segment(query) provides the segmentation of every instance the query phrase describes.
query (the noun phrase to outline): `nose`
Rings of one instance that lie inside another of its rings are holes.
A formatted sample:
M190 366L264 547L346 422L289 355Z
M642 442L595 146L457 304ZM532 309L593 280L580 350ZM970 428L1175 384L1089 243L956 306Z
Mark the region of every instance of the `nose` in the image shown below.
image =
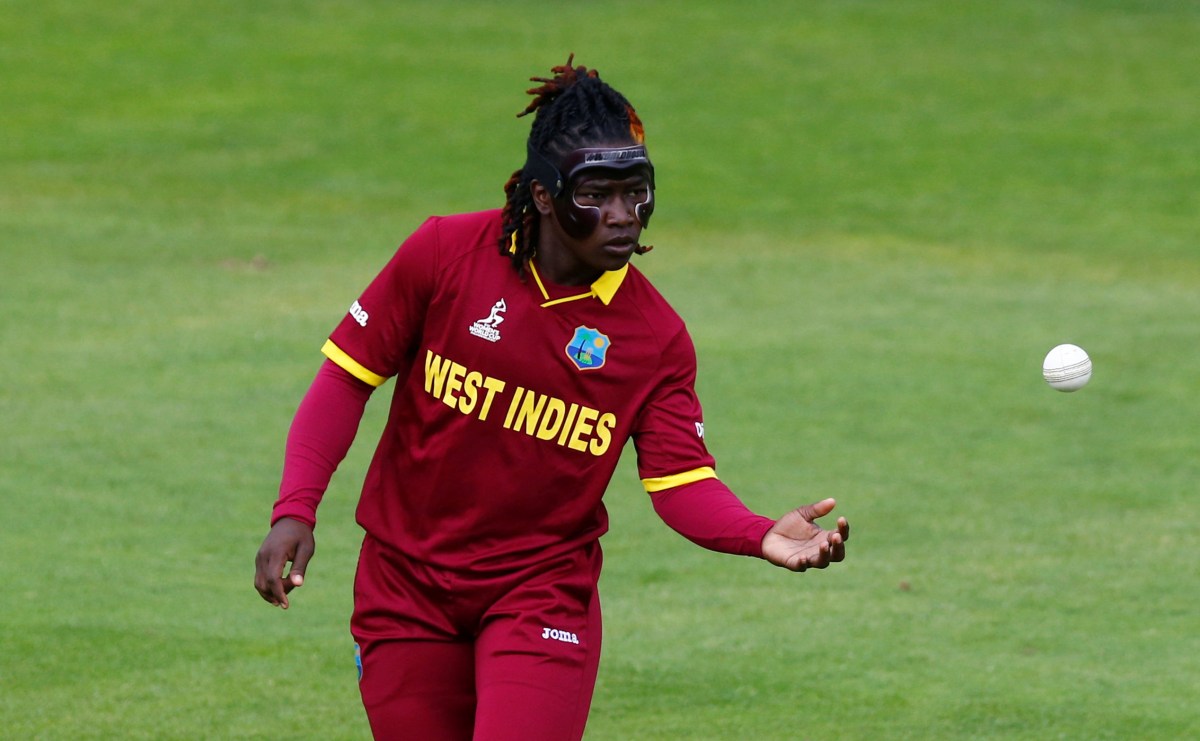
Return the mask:
M618 195L608 199L604 209L604 217L607 224L615 226L628 225L637 221L636 208L634 204L628 202L627 199Z

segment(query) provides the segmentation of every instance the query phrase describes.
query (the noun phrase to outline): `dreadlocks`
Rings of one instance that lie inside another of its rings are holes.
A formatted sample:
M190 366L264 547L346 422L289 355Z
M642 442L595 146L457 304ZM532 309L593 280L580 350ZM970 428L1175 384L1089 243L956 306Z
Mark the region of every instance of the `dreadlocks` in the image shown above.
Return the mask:
M644 140L643 127L634 109L622 95L600 79L597 71L573 64L574 55L570 54L565 65L551 68L554 77L534 77L529 80L543 84L526 91L535 98L517 117L536 113L527 142L528 149L551 161L560 161L565 154L582 147L627 142L641 144ZM506 203L502 211L503 231L498 246L501 254L509 257L518 272L523 272L525 264L533 257L538 242L539 224L530 189L531 178L521 169L516 170L505 185ZM636 249L640 255L650 249L640 246Z

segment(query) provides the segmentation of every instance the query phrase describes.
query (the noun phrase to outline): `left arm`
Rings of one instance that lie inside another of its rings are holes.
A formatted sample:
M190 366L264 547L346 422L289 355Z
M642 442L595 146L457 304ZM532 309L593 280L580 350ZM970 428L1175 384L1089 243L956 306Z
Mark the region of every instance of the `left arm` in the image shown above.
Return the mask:
M775 523L771 519L757 515L749 510L735 494L716 478L708 478L695 482L649 493L656 512L665 523L682 536L706 549L729 554L763 557L762 540Z
M795 509L776 521L754 514L715 474L715 462L704 442L701 406L695 391L696 361L692 340L682 325L662 353L662 377L634 424L633 437L638 453L639 474L659 516L672 528L697 544L715 551L760 557L776 565L798 572L843 560L849 528L845 518L839 518L836 531L825 531L814 522L834 509L834 500L829 499Z
M650 493L657 514L674 530L698 545L719 552L759 557L789 570L802 572L810 568L825 568L832 562L844 560L849 527L845 518L838 518L836 530L828 531L815 524L815 520L832 511L836 502L831 498L795 509L776 521L752 513L728 487L716 478L707 479Z

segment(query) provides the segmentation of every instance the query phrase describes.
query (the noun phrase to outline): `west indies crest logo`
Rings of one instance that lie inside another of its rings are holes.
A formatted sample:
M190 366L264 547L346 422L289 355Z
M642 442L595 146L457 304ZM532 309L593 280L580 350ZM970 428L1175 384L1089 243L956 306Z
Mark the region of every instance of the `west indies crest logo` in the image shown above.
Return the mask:
M593 370L602 367L605 363L607 351L611 345L610 338L595 329L583 326L578 326L565 350L568 359L580 370Z

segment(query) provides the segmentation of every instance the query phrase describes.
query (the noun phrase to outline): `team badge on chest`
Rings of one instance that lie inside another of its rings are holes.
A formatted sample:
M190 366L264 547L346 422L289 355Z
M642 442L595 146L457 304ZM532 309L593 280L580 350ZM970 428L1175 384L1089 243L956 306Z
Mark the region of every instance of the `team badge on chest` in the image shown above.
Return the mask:
M611 344L609 337L595 329L582 326L575 328L574 334L564 350L568 358L579 370L592 370L600 368L605 364L607 352Z

